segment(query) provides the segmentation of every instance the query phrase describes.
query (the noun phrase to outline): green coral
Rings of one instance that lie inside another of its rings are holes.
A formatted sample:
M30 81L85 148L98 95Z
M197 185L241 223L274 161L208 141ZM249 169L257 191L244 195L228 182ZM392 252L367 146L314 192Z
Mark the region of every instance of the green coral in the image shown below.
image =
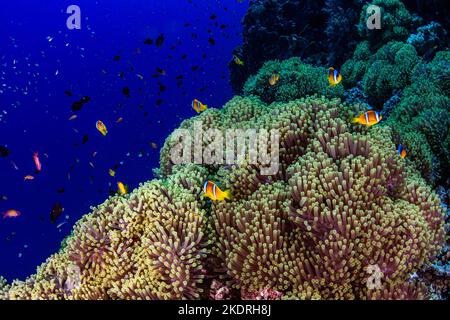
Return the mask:
M414 68L419 62L416 50L412 45L399 42L390 42L379 49L375 55L370 59L367 70L363 78L363 87L365 92L376 104L380 105L391 97L393 90L403 89L411 83L412 76Z
M433 72L437 70L435 64L440 58L424 68L431 70L435 70L428 73L422 73L411 86L405 89L403 96L400 102L393 110L386 123L387 125L391 126L399 142L403 143L408 152L408 157L412 160L414 165L429 182L438 182L439 180L448 178L450 170L450 131L450 100L449 96L445 94L435 79L440 78L440 74L444 74L449 71Z
M348 87L352 87L356 86L359 81L363 78L367 71L368 67L369 61L372 55L369 42L367 41L361 41L357 46L353 54L353 57L345 62L342 66L341 71L343 78L343 84Z
M339 97L343 96L343 86L340 84L335 87L330 87L327 79L328 71L327 69L310 65L302 62L299 58L295 57L282 61L275 60L266 62L256 75L250 77L244 85L244 95L256 95L263 101L267 103L277 102L285 102L297 99L308 95L319 94L329 97ZM275 74L279 74L280 79L273 87L269 82L270 77Z
M363 38L368 40L373 48L379 48L383 45L392 40L403 41L408 38L412 25L412 16L401 1L397 0L375 0L364 6L360 16L360 21L358 25L358 32ZM367 13L367 8L371 5L375 5L381 8L381 29L375 29L371 30L367 28L367 20L372 14L372 12Z

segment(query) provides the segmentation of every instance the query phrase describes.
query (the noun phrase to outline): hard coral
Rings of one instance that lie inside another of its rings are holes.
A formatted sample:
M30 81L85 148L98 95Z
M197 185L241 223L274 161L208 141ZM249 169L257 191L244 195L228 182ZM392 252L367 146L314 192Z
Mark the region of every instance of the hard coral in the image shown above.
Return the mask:
M174 184L168 186L161 182L155 181L143 185L127 197L114 197L98 207L76 224L74 234L68 241L67 248L51 258L39 268L37 274L23 282L15 281L8 293L8 298L15 299L197 299L201 296L205 273L205 260L208 254L209 243L205 213L198 205L191 193ZM74 270L79 274L69 278L68 269Z

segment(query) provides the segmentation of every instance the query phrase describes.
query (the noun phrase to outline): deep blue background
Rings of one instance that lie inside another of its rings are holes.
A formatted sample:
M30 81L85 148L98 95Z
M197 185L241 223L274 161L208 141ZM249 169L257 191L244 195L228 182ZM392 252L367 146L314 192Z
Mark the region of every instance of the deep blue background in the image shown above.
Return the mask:
M74 223L93 206L102 202L108 197L110 187L115 189L117 181L123 181L132 189L142 182L153 178L152 169L159 165L159 149L167 136L182 120L195 114L190 105L192 99L196 98L213 107L221 107L231 96L226 65L231 57L232 49L241 42L241 20L248 6L247 2L207 0L166 0L162 1L134 0L88 0L60 1L15 0L2 2L0 13L0 124L0 145L5 145L12 151L9 157L0 159L0 196L6 196L8 200L0 202L0 213L13 208L23 213L18 219L0 219L0 274L10 280L17 278L23 279L34 272L36 267L59 248L62 239L69 234ZM66 8L72 4L80 5L82 13L82 30L68 30L66 26ZM77 120L69 121L72 104L83 96L91 96L91 101L78 112ZM32 181L24 181L24 175L34 174L33 151L39 152L44 170ZM66 210L56 224L51 223L49 216L54 202L60 202ZM147 37L154 39L163 32L166 40L160 49L142 43ZM109 134L104 138L95 128L96 120L101 120L108 126ZM166 75L159 78L151 78L157 67L166 70ZM115 178L109 176L108 169L121 162ZM175 76L184 75L183 87L177 87ZM168 89L158 96L158 82L163 83ZM126 98L121 91L127 85L131 91L131 98ZM57 224L64 222L66 214L69 222L57 230ZM84 134L89 136L88 143L81 144ZM72 98L63 93L66 89L73 92ZM150 147L151 141L159 145L157 150ZM208 42L209 36L215 39L215 46ZM155 103L157 98L164 101L159 107ZM115 122L120 116L124 119L119 125ZM118 61L112 60L117 54L122 58ZM199 69L192 71L191 67L197 65ZM213 14L218 17L214 20L209 19ZM64 187L64 194L56 192ZM137 73L143 76L144 80L138 78ZM15 170L12 161L19 167ZM118 75L124 71L123 79Z

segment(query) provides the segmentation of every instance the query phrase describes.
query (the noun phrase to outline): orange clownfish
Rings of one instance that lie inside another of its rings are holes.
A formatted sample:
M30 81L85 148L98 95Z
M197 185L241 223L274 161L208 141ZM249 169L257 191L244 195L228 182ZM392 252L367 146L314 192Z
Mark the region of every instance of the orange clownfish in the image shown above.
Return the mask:
M269 83L272 87L273 86L280 80L280 75L278 74L273 74L269 79Z
M103 136L106 136L108 132L106 126L102 121L98 120L96 123L96 127L99 132L102 133Z
M40 172L42 168L41 162L40 161L38 152L36 152L33 154L33 158L36 168L37 172Z
M374 125L378 123L382 120L382 115L376 111L370 110L353 119L353 123L358 123L363 125L370 126Z
M18 211L13 209L10 209L3 213L3 219L10 218L16 218L20 216L22 214Z
M402 145L400 144L398 147L398 155L403 159L405 158L407 154L406 151Z
M336 70L332 67L330 67L328 73L328 79L330 86L334 86L333 87L337 85L341 82L342 78L342 77L338 70Z
M208 108L207 105L205 105L198 100L196 99L194 99L192 103L192 106L194 110L198 113L199 113L206 110Z
M206 180L203 187L204 196L209 198L214 201L222 201L226 199L231 199L231 194L229 190L225 191L222 191L217 185L212 182L208 180Z

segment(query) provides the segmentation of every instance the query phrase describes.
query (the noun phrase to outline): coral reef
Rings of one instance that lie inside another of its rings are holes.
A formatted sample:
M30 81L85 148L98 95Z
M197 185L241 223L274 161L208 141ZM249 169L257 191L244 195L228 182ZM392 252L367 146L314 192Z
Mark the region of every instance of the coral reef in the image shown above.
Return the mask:
M369 97L369 101L374 104L380 106L392 96L394 90L400 90L411 84L412 75L414 68L420 61L415 49L412 45L394 41L388 43L379 49L375 55L370 56L370 50L368 42L365 41L360 43L354 53L353 58L345 62L341 71L345 85L354 86L361 80L365 94Z
M409 151L410 156L416 167L429 182L442 183L450 178L450 98L449 94L450 72L450 52L446 51L437 53L433 61L427 64L422 63L416 66L413 73L414 82L404 90L401 100L392 110L391 114L386 123L390 126L397 137L398 142L402 142Z
M446 42L447 32L439 23L433 21L427 25L419 27L415 33L411 34L407 40L407 43L412 44L416 49L420 56L424 56L425 60L429 60L430 57L437 51L444 49L444 44L449 43Z
M313 97L268 105L254 97L235 97L220 110L209 109L198 116L184 121L180 128L192 131L199 120L205 128L279 130L280 169L274 174L264 177L260 172L260 164L252 164L246 156L236 166L185 164L171 164L170 150L176 142L176 130L167 140L161 152L161 179L143 184L129 195L112 197L78 222L63 248L38 268L37 273L24 281L15 281L5 290L7 299L197 299L201 298L228 299L232 297L250 299L415 299L428 297L427 289L409 278L424 265L429 265L438 253L444 240L443 214L438 197L404 161L397 156L389 127L362 128L347 121L361 107L342 104L339 99ZM232 200L211 202L200 195L203 183L206 178L213 179L234 194ZM380 289L367 286L371 274L366 271L375 264L382 272Z
M296 56L308 63L333 65L340 66L351 54L357 42L357 34L353 28L357 23L362 1L356 0L341 0L337 1L323 0L314 1L294 0L252 0L250 6L243 20L243 44L234 50L234 54L238 55L245 62L244 66L236 65L232 60L229 64L231 84L235 93L241 93L244 84L250 75L255 74L265 61L278 59L282 60Z
M367 39L369 41L372 48L379 48L390 41L402 41L407 39L410 33L412 26L412 16L403 3L399 0L374 0L364 6L361 13L359 23L357 28L360 35L363 39ZM381 28L371 30L367 28L367 21L372 13L367 11L367 8L371 5L379 6L381 10Z
M232 60L229 64L231 84L235 93L240 93L249 76L254 75L267 60L284 60L295 56L299 57L305 62L317 65L339 67L350 58L361 37L369 44L370 56L389 41L410 41L415 47L419 54L431 59L436 51L448 49L449 35L446 31L450 24L450 14L447 3L443 0L426 1L422 0L377 0L373 1L353 0L322 0L314 1L292 0L253 0L243 21L243 43L233 51L245 62L244 66L236 65ZM368 16L366 9L370 4L379 5L382 11L382 30L368 30L366 24Z
M267 103L277 102L286 102L317 93L330 97L334 97L343 96L344 92L342 84L340 84L335 87L330 87L327 78L328 72L325 68L317 67L304 63L299 58L295 57L290 59L282 61L270 61L266 62L256 75L249 78L244 87L244 95L256 95L263 101ZM269 82L269 78L275 74L280 75L280 79L273 87Z

